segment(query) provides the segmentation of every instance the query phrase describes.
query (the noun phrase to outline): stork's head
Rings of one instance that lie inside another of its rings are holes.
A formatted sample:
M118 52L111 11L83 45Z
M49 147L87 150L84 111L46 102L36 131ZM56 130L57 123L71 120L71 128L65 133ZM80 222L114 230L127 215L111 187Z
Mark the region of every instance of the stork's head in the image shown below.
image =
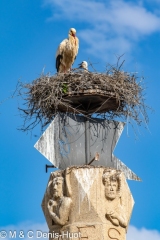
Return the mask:
M82 69L88 70L88 63L86 61L82 61L81 65L80 63L79 66L80 68L84 68Z
M76 36L76 29L72 28L69 30L69 35L70 35L74 37Z

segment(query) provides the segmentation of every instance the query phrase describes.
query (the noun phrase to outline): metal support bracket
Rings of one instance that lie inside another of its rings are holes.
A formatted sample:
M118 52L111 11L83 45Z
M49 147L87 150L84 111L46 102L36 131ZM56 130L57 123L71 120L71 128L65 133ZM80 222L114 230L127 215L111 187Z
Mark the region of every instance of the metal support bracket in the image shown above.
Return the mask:
M48 172L48 168L57 168L53 165L47 165L46 163L45 167L46 173Z

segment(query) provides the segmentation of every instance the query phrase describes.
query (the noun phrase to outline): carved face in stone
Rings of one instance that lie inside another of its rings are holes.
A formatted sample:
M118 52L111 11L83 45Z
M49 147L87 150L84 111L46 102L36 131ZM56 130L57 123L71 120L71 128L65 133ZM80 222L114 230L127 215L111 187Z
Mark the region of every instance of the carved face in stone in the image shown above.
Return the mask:
M55 199L59 198L63 196L63 181L64 181L62 177L58 177L54 178L52 185L53 183L53 196Z
M114 169L110 169L108 170L103 173L102 180L105 187L105 195L107 199L112 200L116 198L118 195L119 197L121 185L121 175L119 171Z
M107 199L111 200L115 199L117 195L118 183L116 180L111 180L111 181L109 180L105 182L105 195Z

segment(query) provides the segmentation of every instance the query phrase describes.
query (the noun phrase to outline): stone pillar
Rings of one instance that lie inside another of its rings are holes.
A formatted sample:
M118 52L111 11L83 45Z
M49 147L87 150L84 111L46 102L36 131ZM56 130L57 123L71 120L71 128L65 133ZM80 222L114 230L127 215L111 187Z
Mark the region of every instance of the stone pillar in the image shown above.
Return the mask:
M125 240L127 229L131 215L132 210L134 203L134 201L124 175L121 171L112 168L93 166L86 165L80 167L76 166L68 168L64 170L51 173L45 194L42 203L43 210L49 229L49 233L48 235L50 240L60 239L89 240L109 240L113 239L120 240Z

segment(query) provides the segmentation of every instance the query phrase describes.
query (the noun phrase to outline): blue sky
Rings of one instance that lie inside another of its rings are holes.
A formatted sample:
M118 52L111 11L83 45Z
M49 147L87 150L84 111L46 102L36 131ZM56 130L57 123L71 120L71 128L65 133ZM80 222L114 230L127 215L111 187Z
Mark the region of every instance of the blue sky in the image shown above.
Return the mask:
M1 163L0 172L0 229L8 229L12 227L18 229L28 226L28 228L46 227L44 217L40 206L50 173L45 174L45 164L49 163L33 146L40 135L40 128L35 129L33 134L26 134L16 129L23 124L17 108L22 100L15 98L4 101L14 90L18 79L24 82L30 82L38 77L45 66L45 73L55 74L55 54L58 44L67 37L69 28L73 27L77 29L77 35L80 41L80 48L74 67L83 60L90 60L98 71L104 72L107 63L116 64L116 56L124 54L125 63L124 70L132 72L138 72L139 77L145 76L146 94L146 103L155 110L148 112L150 120L146 130L145 126L137 128L137 137L131 126L126 126L115 151L115 155L119 158L141 178L142 182L129 181L129 185L133 195L135 202L128 235L128 240L138 239L160 239L160 182L159 177L160 161L160 152L159 141L160 129L158 124L160 117L159 98L160 80L160 50L159 46L160 38L160 0L131 1L123 0L108 1L84 0L42 0L36 1L22 0L0 0L0 31L1 35L0 42L0 93L0 100L4 102L0 106L0 131L1 135L0 146L0 159Z

